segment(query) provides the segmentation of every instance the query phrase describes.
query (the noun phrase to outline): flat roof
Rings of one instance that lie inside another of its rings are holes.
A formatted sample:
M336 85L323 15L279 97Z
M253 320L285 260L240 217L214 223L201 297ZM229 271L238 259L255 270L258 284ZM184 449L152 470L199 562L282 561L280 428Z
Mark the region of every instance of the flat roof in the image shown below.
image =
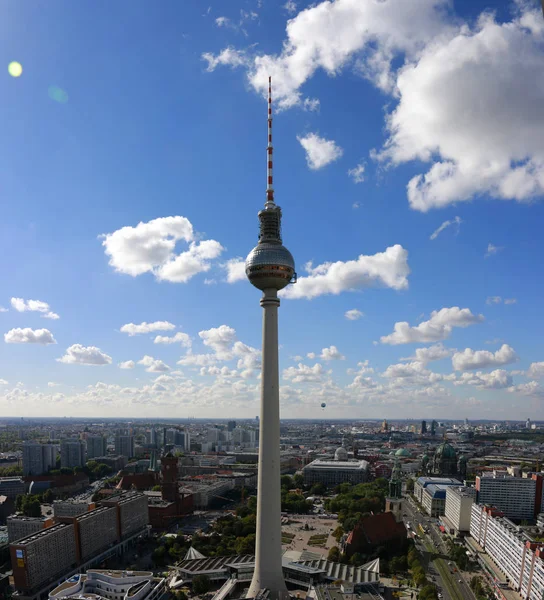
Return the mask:
M353 461L347 461L325 460L317 459L305 466L303 469L346 469L351 470L366 469L369 463L365 460Z
M12 544L14 546L24 546L37 540L42 537L44 537L68 527L72 527L74 526L64 523L60 523L48 528L40 530L40 531L32 534L17 541Z

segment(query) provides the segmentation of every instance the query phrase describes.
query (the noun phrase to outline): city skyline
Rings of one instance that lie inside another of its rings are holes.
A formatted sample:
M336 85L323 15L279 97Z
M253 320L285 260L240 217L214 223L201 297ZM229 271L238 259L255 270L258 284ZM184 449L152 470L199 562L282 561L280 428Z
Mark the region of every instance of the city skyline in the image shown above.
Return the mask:
M171 1L145 12L136 7L111 6L108 20L85 5L58 4L37 15L28 2L2 8L9 29L2 43L5 66L1 81L6 130L2 140L4 209L0 230L0 264L4 279L0 297L0 412L5 416L144 417L251 417L258 414L261 325L253 291L245 280L243 262L257 235L253 212L264 196L264 112L268 75L272 75L280 109L276 117L276 191L289 215L284 234L297 261L299 282L283 291L280 327L281 418L395 418L544 419L544 357L539 342L543 332L539 301L544 291L541 274L544 168L541 148L543 92L531 83L542 74L544 29L540 7L530 2L456 2L421 0L414 2L287 2L283 6L249 0L224 9L199 2L187 7Z

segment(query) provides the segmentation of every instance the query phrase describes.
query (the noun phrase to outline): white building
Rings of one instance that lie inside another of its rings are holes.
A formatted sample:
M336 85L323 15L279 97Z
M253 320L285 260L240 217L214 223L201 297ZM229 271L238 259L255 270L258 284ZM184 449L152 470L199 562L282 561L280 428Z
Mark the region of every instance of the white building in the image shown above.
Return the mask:
M99 600L153 600L158 599L166 592L166 582L164 578L154 577L153 572L137 571L120 571L90 570L85 574L79 574L74 576L54 589L49 594L49 600L92 598Z
M449 486L446 490L445 512L445 516L448 523L453 529L456 534L463 532L468 532L470 528L472 506L476 498L477 490L474 488Z
M544 550L541 544L535 543L530 536L523 532L522 528L517 526L508 519L502 516L501 512L492 508L474 504L471 511L470 534L478 544L482 547L498 569L503 573L510 584L526 600L542 600L544 592Z
M364 482L368 479L369 467L368 461L362 460L346 461L328 460L323 460L317 459L305 466L302 470L305 484L323 483L325 485L336 485L347 482L355 484Z
M529 478L521 478L495 473L476 477L476 488L478 492L478 503L493 506L503 512L506 517L513 519L532 519L534 515L535 507L536 481Z

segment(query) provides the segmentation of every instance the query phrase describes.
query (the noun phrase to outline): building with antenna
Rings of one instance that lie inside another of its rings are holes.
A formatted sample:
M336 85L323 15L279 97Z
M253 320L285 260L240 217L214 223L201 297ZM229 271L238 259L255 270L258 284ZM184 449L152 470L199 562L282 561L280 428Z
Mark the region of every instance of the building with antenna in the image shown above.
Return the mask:
M255 598L265 589L270 600L282 600L289 597L282 568L281 520L280 453L279 374L278 357L278 291L296 281L295 264L292 255L282 244L281 229L281 208L275 204L273 182L272 103L271 78L269 78L268 105L267 184L265 206L258 214L260 225L258 245L248 254L245 269L249 282L263 292L260 303L263 308L263 331L259 455L255 568L247 598Z

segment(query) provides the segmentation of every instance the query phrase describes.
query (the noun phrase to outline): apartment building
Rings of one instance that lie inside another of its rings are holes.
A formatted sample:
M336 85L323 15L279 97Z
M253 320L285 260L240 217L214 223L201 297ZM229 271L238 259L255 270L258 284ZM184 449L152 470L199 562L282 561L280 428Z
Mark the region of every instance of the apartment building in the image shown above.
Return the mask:
M23 470L23 475L27 476L32 475L40 475L55 467L56 459L56 446L49 444L42 444L35 442L28 441L23 444L22 448Z
M20 539L28 536L53 525L53 521L51 518L43 517L31 517L15 514L7 517L6 521L8 534L8 540L10 544Z
M118 517L117 519L118 535L119 539L124 539L132 535L137 531L141 530L149 524L148 502L145 495L137 492L127 492L110 498L101 502L102 506L111 506L116 508Z
M71 500L62 501L57 499L53 503L53 513L55 518L62 517L72 517L77 516L95 508L95 503L78 502Z
M5 478L0 478L0 495L4 495L8 498L15 498L19 495L25 494L25 483L21 478L17 477L7 477Z
M86 450L85 441L73 438L61 439L61 467L66 468L82 467L85 465L86 457Z
M500 510L508 519L532 519L534 515L537 483L535 479L515 477L496 472L476 477L477 500L479 504L493 506Z
M446 490L445 511L445 520L447 524L453 531L456 534L469 532L470 528L472 506L475 501L477 494L476 488L449 486Z
M107 441L105 437L101 435L96 436L88 436L86 441L87 443L87 460L89 460L106 455L107 451Z

